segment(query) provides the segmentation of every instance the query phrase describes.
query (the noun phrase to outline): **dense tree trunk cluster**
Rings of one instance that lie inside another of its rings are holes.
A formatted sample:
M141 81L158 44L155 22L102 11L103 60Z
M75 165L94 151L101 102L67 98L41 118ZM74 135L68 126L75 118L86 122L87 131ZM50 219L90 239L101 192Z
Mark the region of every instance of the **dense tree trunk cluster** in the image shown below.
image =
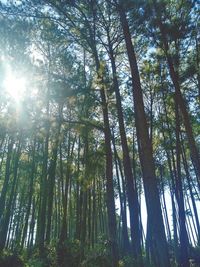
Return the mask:
M200 108L199 79L200 75L198 17L199 6L195 1L185 0L175 1L153 0L140 1L106 0L83 0L65 1L44 0L38 1L28 0L26 1L3 1L0 6L0 227L0 266L23 266L23 261L28 266L58 266L146 267L199 266L200 262L199 244L200 240L199 204L200 198L200 160L199 145L200 123L199 118Z

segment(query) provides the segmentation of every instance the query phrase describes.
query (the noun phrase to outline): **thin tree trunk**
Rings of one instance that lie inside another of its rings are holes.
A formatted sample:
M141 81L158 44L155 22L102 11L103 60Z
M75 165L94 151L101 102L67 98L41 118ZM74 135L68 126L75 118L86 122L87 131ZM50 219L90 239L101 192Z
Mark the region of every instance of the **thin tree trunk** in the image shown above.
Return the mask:
M14 142L12 138L11 138L9 143L8 145L8 149L6 163L5 177L2 190L1 192L0 201L0 223L5 209L5 205L7 193L10 179L10 173L12 152Z
M197 178L200 187L200 158L198 150L196 145L192 128L186 102L182 95L180 86L179 81L179 77L178 73L175 69L173 62L172 55L171 57L169 46L162 21L158 16L159 22L159 26L162 38L162 40L169 69L170 76L174 86L176 93L176 100L179 106L180 110L182 114L185 127L189 146L192 160L194 165ZM156 10L159 11L159 9Z
M11 218L11 213L13 202L14 197L15 199L16 193L17 184L18 176L18 166L21 153L21 137L23 136L20 136L20 138L17 151L15 157L14 161L13 178L10 195L8 200L8 204L6 206L6 210L4 216L3 216L0 228L0 249L2 249L4 248L6 244L6 240L9 227L9 223Z
M21 243L21 248L25 247L24 246L24 242L27 235L27 231L28 227L29 219L31 208L32 200L33 196L33 192L34 188L33 189L34 184L35 168L35 153L36 139L34 139L34 141L32 149L32 163L31 170L30 183L29 187L28 202L27 209L26 213L24 226L23 231Z
M135 178L133 175L129 153L126 134L124 123L124 119L121 101L121 97L119 87L119 83L118 83L116 66L112 47L110 39L109 32L107 33L108 37L109 53L111 62L112 70L113 81L116 98L116 102L120 133L123 155L123 160L124 172L126 184L126 189L128 201L130 218L130 224L131 236L133 252L135 258L141 266L142 264L142 256L140 235L139 220L139 213L138 198L134 180Z
M100 93L101 97L103 114L104 126L105 145L106 153L106 193L107 197L106 198L108 217L108 223L110 239L112 252L112 257L113 267L118 266L118 260L119 256L118 255L117 234L116 218L115 209L114 191L113 180L112 160L111 139L111 133L108 113L108 109L104 86L104 77L101 77L100 73L101 71L101 67L96 49L96 47L93 52L93 53L95 60L97 73L101 81L101 85Z
M176 166L177 170L176 175L176 184L178 191L177 199L179 210L179 214L180 234L180 252L181 256L180 261L180 265L184 267L189 267L188 246L189 248L188 237L186 227L185 209L184 206L183 190L182 186L181 169L181 163L180 154L181 150L180 143L180 125L179 112L178 103L176 102L175 106L176 126Z
M126 202L123 201L123 198L121 190L119 175L119 173L117 161L117 154L114 137L113 135L113 141L114 153L114 157L116 172L117 181L118 185L119 196L120 206L122 221L122 249L124 252L124 254L130 253L130 246L128 234L127 223L126 206ZM125 192L124 193L125 195Z

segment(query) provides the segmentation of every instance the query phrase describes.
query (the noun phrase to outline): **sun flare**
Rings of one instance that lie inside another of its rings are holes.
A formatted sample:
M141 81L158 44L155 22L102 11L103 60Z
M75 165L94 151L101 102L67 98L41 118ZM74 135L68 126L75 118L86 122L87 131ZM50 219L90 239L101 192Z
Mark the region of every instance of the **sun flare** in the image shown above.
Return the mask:
M23 98L25 92L26 86L26 79L23 77L17 77L14 75L11 74L7 75L4 81L4 87L6 91L7 94L16 101L18 102L19 101Z

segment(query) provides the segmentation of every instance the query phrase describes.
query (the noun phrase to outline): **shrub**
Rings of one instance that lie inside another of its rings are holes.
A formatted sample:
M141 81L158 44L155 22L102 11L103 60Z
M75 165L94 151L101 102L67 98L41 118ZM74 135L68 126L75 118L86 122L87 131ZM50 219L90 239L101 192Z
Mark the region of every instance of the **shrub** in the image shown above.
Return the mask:
M3 250L0 254L0 267L23 267L25 266L24 262L22 258L19 254L12 252L8 250Z
M81 252L80 241L76 239L74 240L66 240L65 242L61 243L59 242L57 246L57 262L59 267L63 267L67 266L74 267L78 267L79 265L81 254Z

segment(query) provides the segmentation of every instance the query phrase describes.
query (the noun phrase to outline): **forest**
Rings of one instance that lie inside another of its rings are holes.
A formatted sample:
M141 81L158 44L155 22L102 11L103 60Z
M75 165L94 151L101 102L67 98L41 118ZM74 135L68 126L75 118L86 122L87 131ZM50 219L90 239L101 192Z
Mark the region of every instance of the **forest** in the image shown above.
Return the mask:
M0 0L0 267L200 267L200 19L200 2L196 0Z

